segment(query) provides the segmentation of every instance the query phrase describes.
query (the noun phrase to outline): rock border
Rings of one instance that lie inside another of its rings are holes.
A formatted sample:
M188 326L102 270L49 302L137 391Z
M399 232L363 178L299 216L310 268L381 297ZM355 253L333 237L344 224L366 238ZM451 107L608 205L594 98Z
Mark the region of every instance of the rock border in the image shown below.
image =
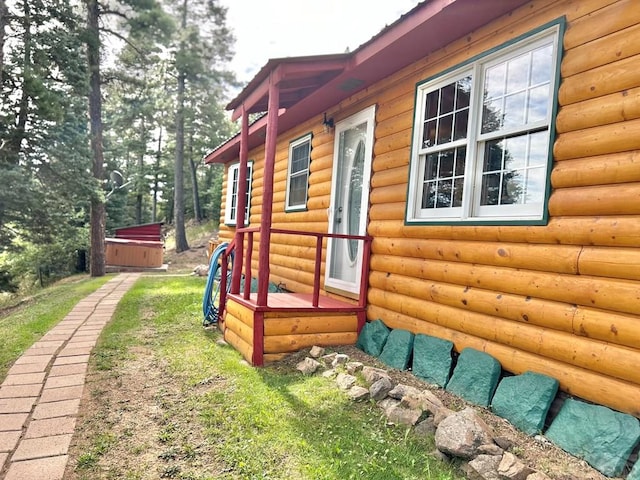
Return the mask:
M387 423L412 427L417 435L434 435L437 450L431 455L448 460L456 459L462 463L462 470L470 480L551 480L546 474L529 467L512 453L505 450L512 446L509 441L496 435L491 427L481 418L472 406L457 412L448 409L431 390L394 382L387 370L352 361L346 354L327 353L323 347L314 346L307 357L295 366L304 375L320 374L327 378L332 378L338 388L344 391L352 401L375 401L384 413ZM357 375L361 376L367 386L359 385Z

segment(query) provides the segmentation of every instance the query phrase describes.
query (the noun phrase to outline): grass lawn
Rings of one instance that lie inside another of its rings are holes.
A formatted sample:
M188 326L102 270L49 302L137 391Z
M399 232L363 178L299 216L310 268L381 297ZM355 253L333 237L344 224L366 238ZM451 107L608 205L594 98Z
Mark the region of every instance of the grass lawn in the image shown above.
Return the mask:
M185 277L145 277L139 280L119 304L114 320L106 327L92 357L91 368L96 376L91 381L93 412L85 413L84 437L74 440L77 461L71 478L86 479L111 478L143 479L147 478L212 479L458 479L463 478L451 466L429 456L434 447L432 438L419 438L406 428L387 425L379 408L371 402L354 403L329 380L319 376L307 377L285 366L258 368L248 367L234 349L215 343L221 337L217 330L204 330L201 325L201 301L204 285L203 278ZM142 396L145 389L155 388L157 427L135 428L151 408L136 410L134 399L113 397L114 388L101 383L100 378L122 384L134 377L147 384L136 396ZM152 370L135 373L131 366L142 353L154 359L149 365L163 365L163 375L152 381ZM139 420L121 428L126 413ZM115 409L124 402L127 412Z

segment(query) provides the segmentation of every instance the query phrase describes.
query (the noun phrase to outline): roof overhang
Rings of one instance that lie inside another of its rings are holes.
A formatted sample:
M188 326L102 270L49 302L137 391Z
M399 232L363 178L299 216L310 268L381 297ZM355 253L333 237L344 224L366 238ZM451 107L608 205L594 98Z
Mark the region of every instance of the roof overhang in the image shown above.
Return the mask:
M273 82L280 90L280 109L278 121L278 133L283 132L316 115L320 116L325 111L356 92L365 88L492 21L518 8L531 0L425 0L353 52L342 54L271 59L228 106L234 120L240 117L243 111L250 113L264 112L267 108L269 85ZM224 163L239 158L240 137L239 133L207 155L204 160L208 163ZM249 150L265 142L266 116L251 124L249 131Z

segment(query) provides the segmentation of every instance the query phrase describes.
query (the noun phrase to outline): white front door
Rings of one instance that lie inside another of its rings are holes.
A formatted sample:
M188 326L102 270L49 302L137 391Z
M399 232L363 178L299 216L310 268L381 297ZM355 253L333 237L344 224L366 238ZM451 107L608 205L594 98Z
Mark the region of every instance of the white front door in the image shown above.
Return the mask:
M375 105L374 105L336 124L331 199L331 206L329 210L329 233L362 236L366 234L369 205L369 199L375 116ZM327 247L327 267L325 273L325 286L328 290L353 294L359 293L363 258L363 242L358 240L328 238Z

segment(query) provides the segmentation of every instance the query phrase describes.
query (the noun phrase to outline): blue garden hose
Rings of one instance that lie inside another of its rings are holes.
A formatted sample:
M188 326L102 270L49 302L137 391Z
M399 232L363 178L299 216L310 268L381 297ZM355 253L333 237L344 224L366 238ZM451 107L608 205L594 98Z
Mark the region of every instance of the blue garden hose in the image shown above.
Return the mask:
M204 318L203 325L206 326L217 323L219 319L219 308L214 305L220 293L220 279L221 269L220 260L229 244L225 242L219 245L214 251L210 258L209 265L209 271L202 304ZM227 276L227 291L230 287L230 276L228 271ZM231 261L227 263L231 265L233 261L233 252L230 256Z

